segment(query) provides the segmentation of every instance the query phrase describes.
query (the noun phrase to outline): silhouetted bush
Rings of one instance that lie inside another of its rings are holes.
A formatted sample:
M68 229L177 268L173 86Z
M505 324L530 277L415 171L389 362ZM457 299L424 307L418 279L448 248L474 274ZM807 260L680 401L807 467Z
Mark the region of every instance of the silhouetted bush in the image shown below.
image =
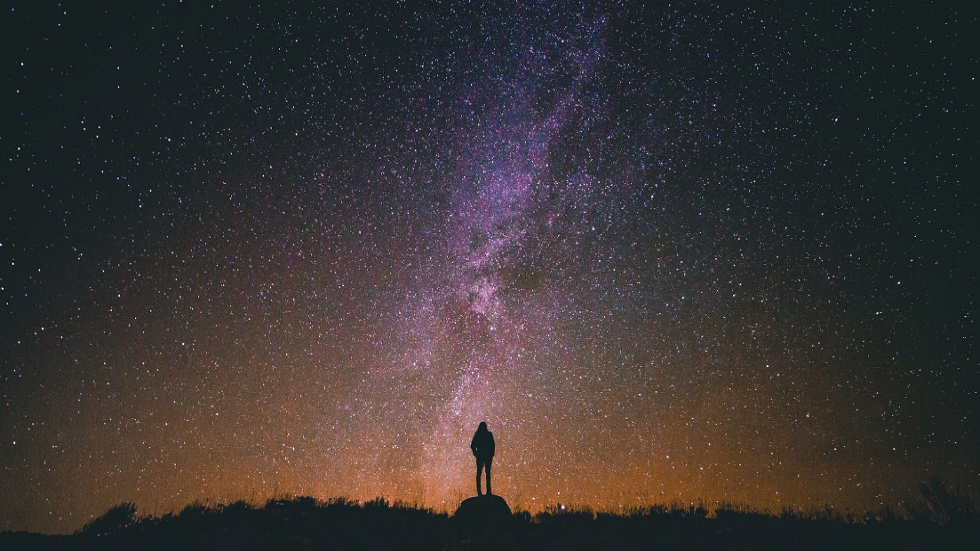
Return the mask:
M920 497L909 500L905 506L910 519L933 522L941 525L975 523L980 522L980 509L976 498L961 491L958 486L954 489L941 479L934 477L920 487Z
M534 520L538 522L546 522L555 520L559 520L563 522L579 522L585 520L591 520L595 519L595 513L591 507L585 506L577 507L558 504L546 506L544 511L535 515Z
M666 505L660 504L652 504L654 505L642 506L632 506L624 509L623 516L634 518L653 517L668 514L668 509Z
M857 519L850 517L843 512L828 505L822 507L815 507L801 508L784 506L778 516L778 518L799 520L815 522L833 522L837 521L856 522Z
M340 496L342 497L338 497L330 498L326 503L326 507L338 507L351 508L358 507L357 502L346 497Z
M287 495L272 498L266 502L265 509L277 509L296 512L305 511L312 511L318 509L320 505L316 498L308 496L292 496Z
M381 496L375 498L364 503L363 507L366 509L386 509L390 508L390 504L388 500Z
M235 514L253 510L254 506L250 503L244 500L238 500L230 503L221 505L220 509L223 514Z
M701 519L706 518L709 512L701 500L697 503L679 504L681 503L673 504L670 508L671 514L678 514L683 517Z
M205 503L200 502L199 500L195 500L195 501L185 506L178 514L179 517L184 518L200 517L203 516L209 512L209 506Z
M136 504L129 502L123 502L111 508L102 515L92 520L83 526L78 532L78 534L89 536L101 536L110 534L137 523L136 510Z

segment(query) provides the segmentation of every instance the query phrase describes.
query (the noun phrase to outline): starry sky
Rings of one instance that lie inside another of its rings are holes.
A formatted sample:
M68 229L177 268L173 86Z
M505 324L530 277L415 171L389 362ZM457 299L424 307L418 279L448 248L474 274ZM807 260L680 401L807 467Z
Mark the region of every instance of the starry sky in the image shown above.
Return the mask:
M888 6L862 2L585 2L339 2L171 2L5 3L0 144L0 529L67 532L123 500L157 515L193 501L261 500L276 494L399 499L446 511L475 491L469 439L484 419L497 440L493 487L515 507L536 511L559 502L607 510L679 500L734 501L760 508L833 506L858 512L900 502L932 475L976 490L980 481L976 160L977 51L965 46L978 24L977 12L940 1Z

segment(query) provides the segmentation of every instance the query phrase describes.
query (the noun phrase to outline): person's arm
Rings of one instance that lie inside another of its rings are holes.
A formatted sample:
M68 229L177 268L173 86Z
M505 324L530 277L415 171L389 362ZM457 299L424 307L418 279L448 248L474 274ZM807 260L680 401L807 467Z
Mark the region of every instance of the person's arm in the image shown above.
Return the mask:
M471 442L471 450L474 456L477 454L476 440L476 436L475 434Z

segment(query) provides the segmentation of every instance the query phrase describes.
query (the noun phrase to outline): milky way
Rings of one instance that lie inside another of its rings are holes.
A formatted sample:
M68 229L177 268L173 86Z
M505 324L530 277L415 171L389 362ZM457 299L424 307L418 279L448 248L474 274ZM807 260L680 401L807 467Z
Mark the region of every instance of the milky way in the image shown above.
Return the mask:
M498 2L419 8L403 2L331 7L163 4L125 7L15 6L3 15L3 30L16 46L5 51L0 292L0 466L0 529L71 532L115 503L132 500L146 513L168 512L196 499L212 503L287 494L402 500L446 511L475 491L469 441L481 420L497 438L493 488L517 508L535 511L558 502L609 510L676 501L737 502L760 508L829 506L859 511L900 503L932 475L976 489L980 464L976 338L977 262L974 113L977 57L962 44L978 17L946 6L873 8L862 3L804 7L621 3Z

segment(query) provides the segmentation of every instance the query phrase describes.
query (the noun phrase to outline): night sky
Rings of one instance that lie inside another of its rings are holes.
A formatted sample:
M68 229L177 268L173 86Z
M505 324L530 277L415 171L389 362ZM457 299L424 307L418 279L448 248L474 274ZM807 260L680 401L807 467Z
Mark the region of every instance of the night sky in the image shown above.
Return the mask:
M284 494L399 499L446 511L475 492L469 438L483 419L495 435L494 489L514 507L536 511L558 502L607 510L681 500L732 501L760 508L833 506L858 512L900 502L932 475L974 489L980 486L978 335L977 51L965 45L979 30L977 14L945 3L913 2L901 7L845 2L624 3L504 2L326 2L322 5L171 2L5 2L0 118L0 530L72 531L118 502L133 501L145 513L166 513L197 499L214 503Z

